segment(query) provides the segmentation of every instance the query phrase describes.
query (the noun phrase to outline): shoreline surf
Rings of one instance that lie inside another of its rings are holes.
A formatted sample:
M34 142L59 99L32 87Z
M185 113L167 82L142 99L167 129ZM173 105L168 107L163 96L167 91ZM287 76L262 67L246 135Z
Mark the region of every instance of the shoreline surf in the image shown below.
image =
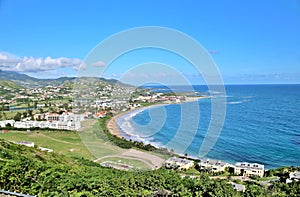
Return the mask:
M108 129L109 132L119 138L124 138L127 140L138 141L144 143L145 145L150 144L155 147L158 148L167 148L157 143L155 143L151 142L139 135L131 132L121 128L118 122L120 118L124 118L125 119L122 123L127 122L135 116L140 113L148 109L157 107L161 106L174 105L180 105L185 103L194 102L198 102L198 100L202 99L206 99L211 98L208 96L203 96L199 97L187 97L186 101L178 102L173 102L159 103L147 106L131 109L127 111L119 113L114 116L108 121L106 125ZM128 116L128 120L126 116Z

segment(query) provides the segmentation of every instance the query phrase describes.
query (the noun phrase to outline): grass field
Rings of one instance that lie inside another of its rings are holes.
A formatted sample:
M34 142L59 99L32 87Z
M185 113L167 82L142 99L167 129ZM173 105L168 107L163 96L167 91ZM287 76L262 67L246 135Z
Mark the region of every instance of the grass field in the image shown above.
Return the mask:
M89 152L82 142L79 136L76 132L70 132L36 131L29 132L23 131L9 131L8 133L4 133L0 134L0 138L7 140L16 141L27 141L34 142L35 145L52 149L57 153L62 154L73 157L83 157L89 159L94 159L93 155Z
M83 157L90 160L96 160L100 163L104 161L111 161L115 162L121 160L123 163L134 166L135 168L144 169L151 169L151 163L149 166L149 161L137 155L136 157L133 155L127 156L123 156L130 150L120 148L109 141L105 133L101 129L99 125L96 120L85 120L82 124L81 130L77 132L43 131L33 131L29 132L25 131L17 131L11 130L7 133L0 134L0 138L7 140L16 141L27 141L34 142L36 146L39 146L47 148L53 149L55 153L63 154L67 156L76 157ZM157 154L152 154L161 157L163 156Z

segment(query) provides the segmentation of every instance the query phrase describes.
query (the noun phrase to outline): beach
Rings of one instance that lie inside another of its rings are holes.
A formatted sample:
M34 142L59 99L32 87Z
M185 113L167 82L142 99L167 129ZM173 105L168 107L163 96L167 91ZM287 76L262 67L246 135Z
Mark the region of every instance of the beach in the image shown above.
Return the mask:
M137 111L142 111L148 108L162 105L164 104L153 104L155 105L141 107L128 110L129 111L122 112L114 116L108 121L107 126L108 129L110 133L120 138L124 137L122 135L122 133L123 131L120 130L118 124L117 126L117 121L120 117L131 113Z
M124 133L126 133L125 132L121 130L117 124L117 120L122 116L127 115L134 112L139 111L143 111L146 109L161 106L173 104L181 104L189 102L193 102L198 100L200 99L209 98L207 97L187 97L185 101L179 103L177 102L171 102L159 103L148 106L141 107L128 110L129 111L122 112L112 117L107 123L107 128L111 134L112 134L120 138L125 137L121 134Z

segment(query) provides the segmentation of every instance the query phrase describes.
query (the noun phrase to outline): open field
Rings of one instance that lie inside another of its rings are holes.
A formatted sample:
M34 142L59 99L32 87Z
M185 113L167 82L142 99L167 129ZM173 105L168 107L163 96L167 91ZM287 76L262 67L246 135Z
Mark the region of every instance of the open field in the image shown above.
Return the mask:
M35 145L52 149L57 153L62 154L73 157L83 157L89 159L94 159L93 155L89 152L83 144L81 140L76 132L64 132L42 131L33 131L29 132L23 131L9 131L8 133L4 133L0 134L0 138L7 140L16 141L26 141L35 142Z
M164 160L164 157L157 154L153 154L150 152L142 151L134 149L123 149L115 145L109 141L105 133L101 129L96 120L85 120L82 124L82 129L78 132L43 131L30 131L32 132L10 130L9 132L0 134L0 138L13 141L27 141L34 142L36 146L46 147L54 150L54 152L68 156L75 157L83 157L90 160L93 160L100 163L106 161L118 162L120 159L122 163L141 169L154 169L161 166Z
M124 159L132 165L138 168L145 169L149 168L154 169L161 166L164 160L162 156L148 152L132 149L125 149L118 147L110 142L107 137L105 133L101 129L100 124L96 124L95 120L88 120L82 123L82 129L79 134L83 142L91 153L93 154L96 159L93 161L100 162L107 161L108 157L112 160L119 160L120 158Z

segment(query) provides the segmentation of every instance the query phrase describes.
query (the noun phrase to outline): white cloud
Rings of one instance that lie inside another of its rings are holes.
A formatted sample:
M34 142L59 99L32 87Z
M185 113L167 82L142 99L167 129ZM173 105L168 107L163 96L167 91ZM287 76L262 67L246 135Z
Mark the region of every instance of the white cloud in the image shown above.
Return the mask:
M0 53L0 61L3 60L7 60L8 59L8 55L4 54L5 53Z
M79 67L81 63L81 59L75 58L68 58L64 57L54 58L50 57L42 58L26 57L26 56L22 58L9 55L6 54L8 53L0 52L0 69L5 70L15 71L22 72L38 72L43 71L52 70L60 68L74 68Z
M98 61L91 64L91 65L95 67L105 67L106 65L106 63L102 61Z
M73 70L77 71L82 70L86 70L87 66L85 62L81 62L80 64L72 67Z

